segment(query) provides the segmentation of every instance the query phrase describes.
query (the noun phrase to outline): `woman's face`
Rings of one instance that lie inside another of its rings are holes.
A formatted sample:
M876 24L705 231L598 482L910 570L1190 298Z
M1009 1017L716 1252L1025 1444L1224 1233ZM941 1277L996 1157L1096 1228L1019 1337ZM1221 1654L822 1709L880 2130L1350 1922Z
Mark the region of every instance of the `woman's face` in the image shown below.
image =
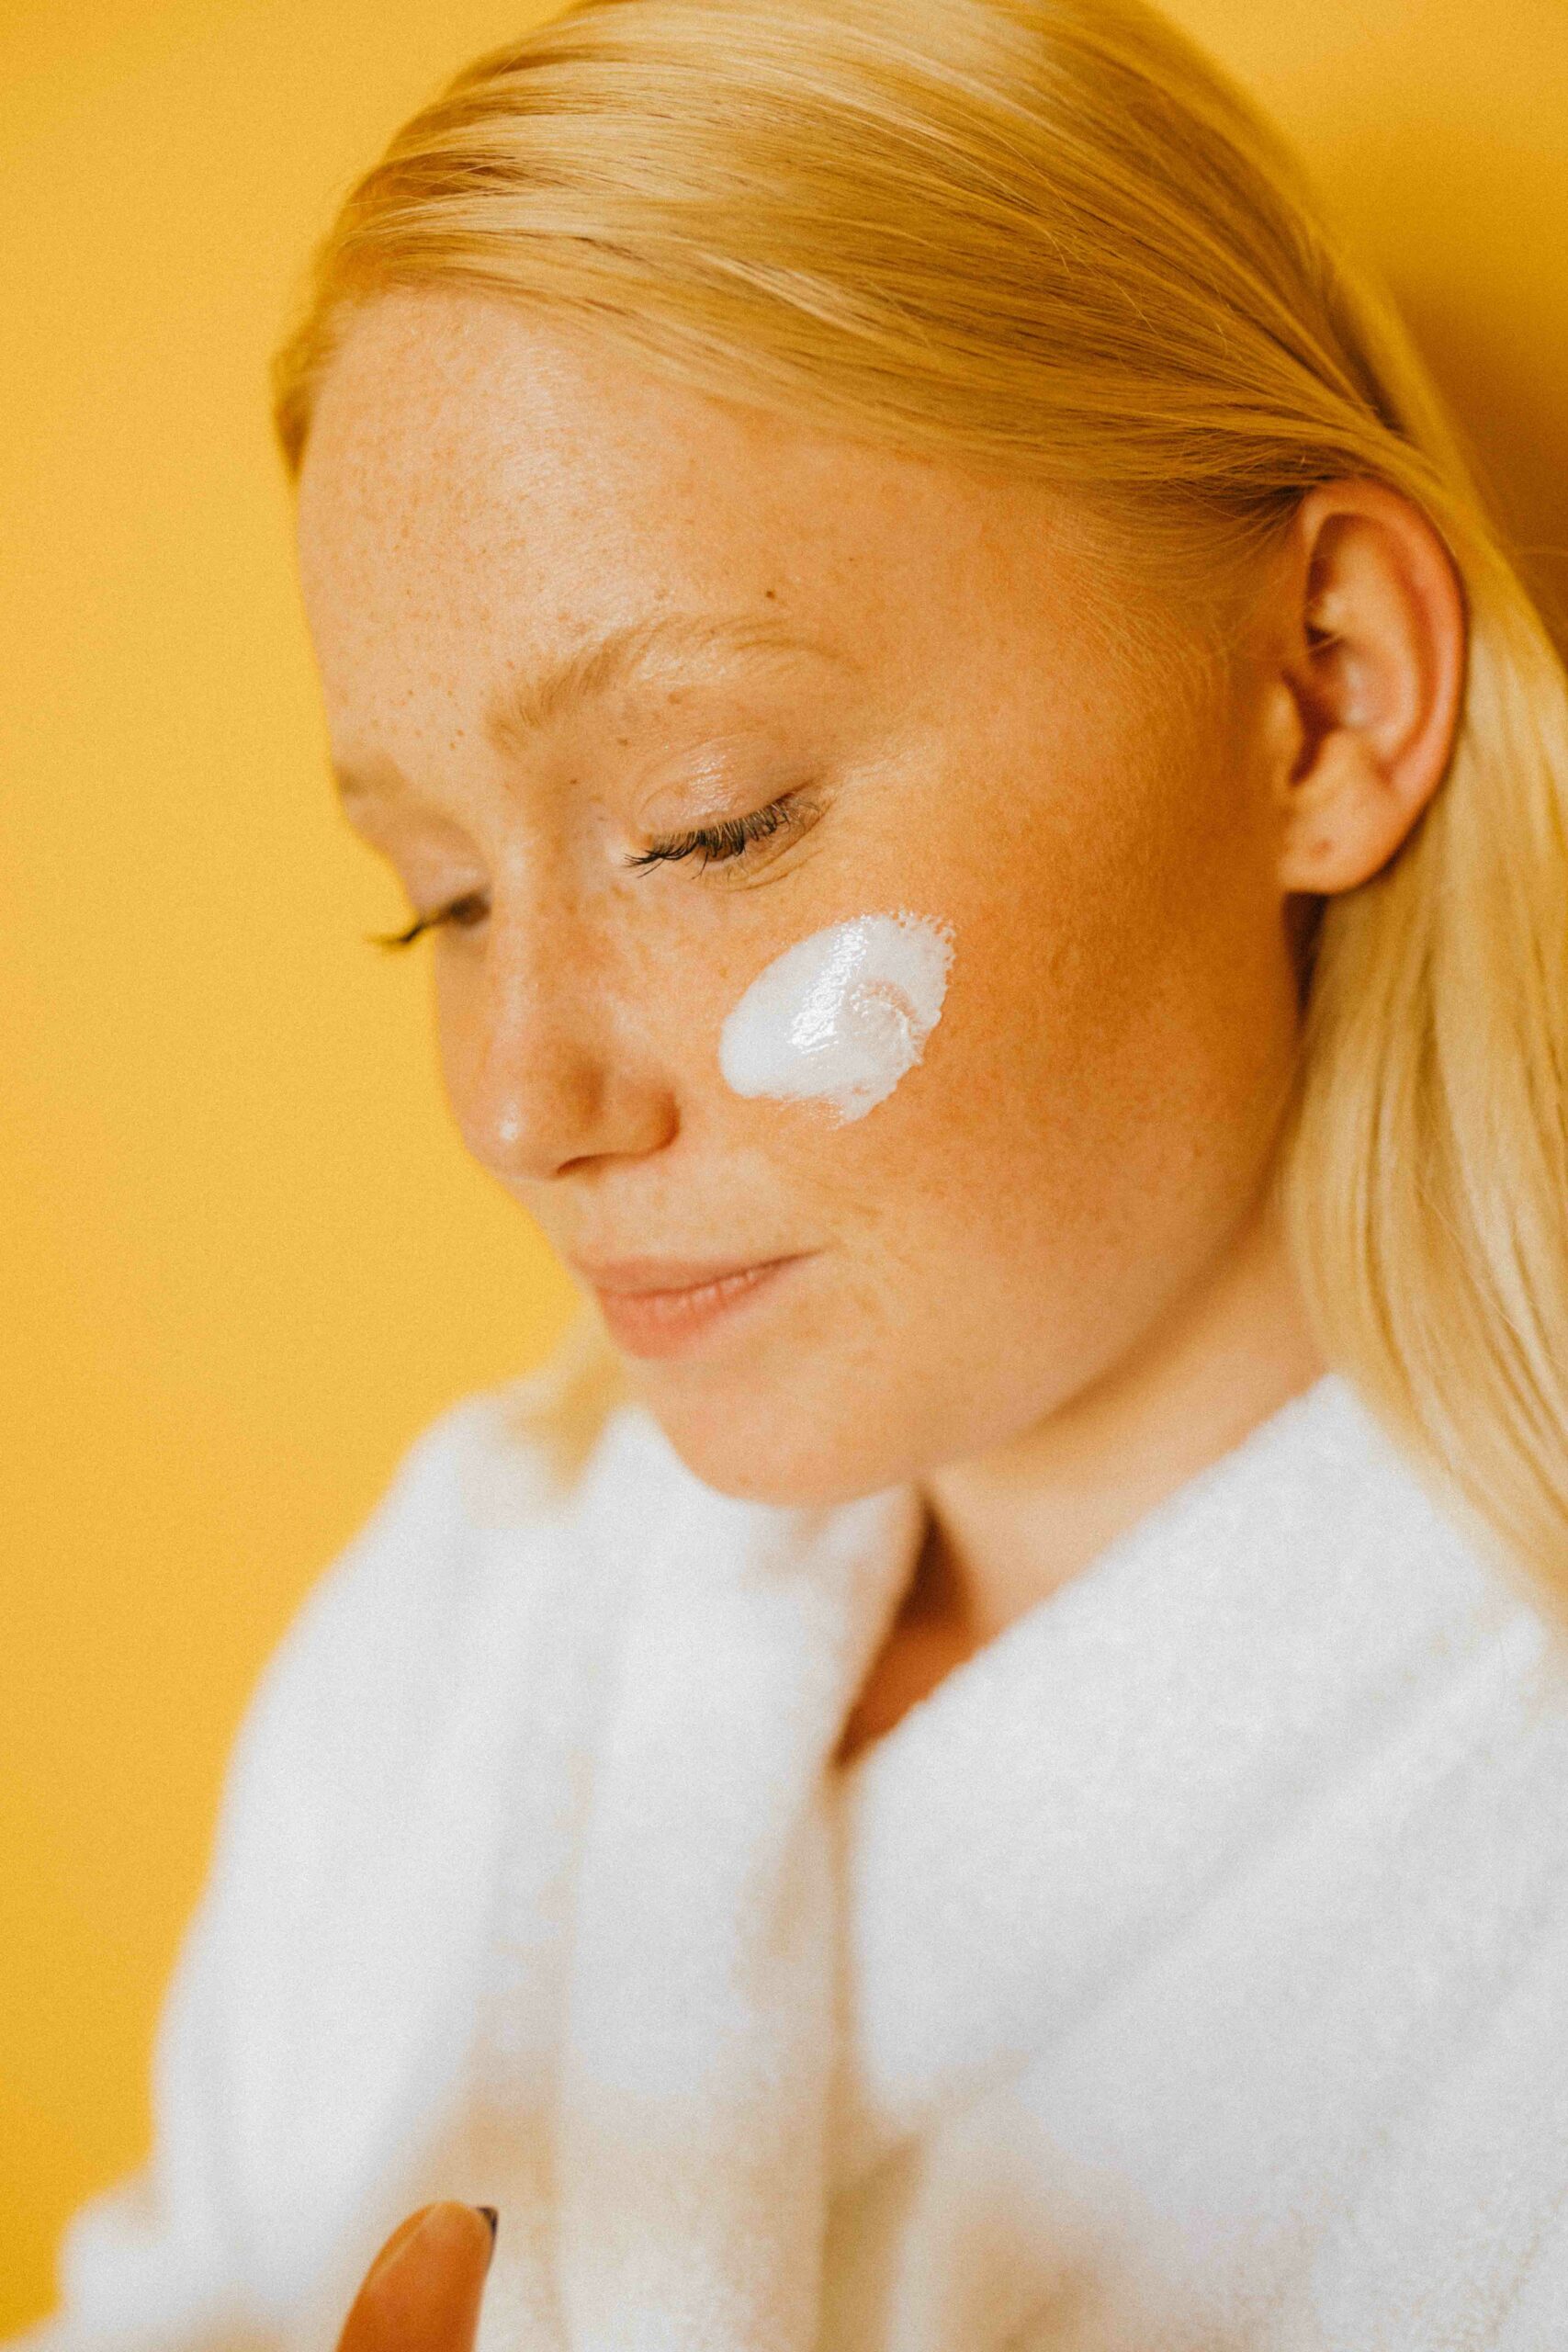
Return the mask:
M1247 680L1197 662L1191 621L1119 571L1070 504L1039 488L826 435L664 381L589 335L474 294L389 295L360 313L322 386L300 487L299 537L305 597L349 820L398 872L413 917L456 909L431 934L444 1080L463 1138L587 1283L641 1288L784 1260L765 1278L724 1286L720 1312L606 1303L638 1390L689 1467L721 1491L777 1501L840 1501L1014 1439L1114 1367L1213 1269L1255 1202L1269 1161L1297 1026L1273 800L1264 782ZM902 916L950 949L938 1018L888 1092L851 1113L826 1095L739 1092L720 1062L727 1021L753 981L791 947L863 916ZM657 856L704 829L708 849Z

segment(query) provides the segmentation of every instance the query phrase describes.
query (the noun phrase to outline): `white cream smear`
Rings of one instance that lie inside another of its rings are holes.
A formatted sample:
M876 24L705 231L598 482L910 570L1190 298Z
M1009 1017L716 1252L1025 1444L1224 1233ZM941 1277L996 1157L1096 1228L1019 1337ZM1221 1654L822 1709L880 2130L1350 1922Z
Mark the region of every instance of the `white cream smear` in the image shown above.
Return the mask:
M941 1014L953 953L951 925L908 912L858 916L807 937L776 957L752 982L724 1021L719 1051L720 1070L730 1088L741 1096L825 1100L844 1122L859 1118L888 1096L909 1069L920 1061L927 1040Z

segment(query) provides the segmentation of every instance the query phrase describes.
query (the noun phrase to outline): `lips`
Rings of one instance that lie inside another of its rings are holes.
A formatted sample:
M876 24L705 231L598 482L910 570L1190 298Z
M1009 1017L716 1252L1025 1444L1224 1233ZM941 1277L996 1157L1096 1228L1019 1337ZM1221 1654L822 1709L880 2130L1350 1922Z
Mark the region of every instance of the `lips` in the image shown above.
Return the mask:
M733 1258L722 1261L704 1261L646 1257L598 1262L572 1260L577 1270L601 1295L646 1295L677 1292L722 1281L734 1274L751 1272L761 1267L785 1262L785 1259Z
M690 1347L717 1321L735 1316L789 1275L805 1259L799 1255L763 1261L703 1261L646 1259L587 1267L577 1261L579 1271L592 1283L610 1337L629 1353L643 1357L665 1357Z

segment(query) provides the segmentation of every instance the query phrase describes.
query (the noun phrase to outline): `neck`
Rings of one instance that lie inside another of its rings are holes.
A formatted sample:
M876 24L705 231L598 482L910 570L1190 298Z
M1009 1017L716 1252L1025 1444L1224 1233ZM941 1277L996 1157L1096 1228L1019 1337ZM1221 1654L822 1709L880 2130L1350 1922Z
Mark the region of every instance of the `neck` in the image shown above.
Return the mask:
M1313 1382L1327 1368L1313 1339L1277 1218L1264 1200L1217 1261L1128 1354L1027 1430L984 1454L942 1466L920 1482L930 1518L926 1555L941 1565L933 1573L971 1644L984 1643L1089 1564L1108 1544Z

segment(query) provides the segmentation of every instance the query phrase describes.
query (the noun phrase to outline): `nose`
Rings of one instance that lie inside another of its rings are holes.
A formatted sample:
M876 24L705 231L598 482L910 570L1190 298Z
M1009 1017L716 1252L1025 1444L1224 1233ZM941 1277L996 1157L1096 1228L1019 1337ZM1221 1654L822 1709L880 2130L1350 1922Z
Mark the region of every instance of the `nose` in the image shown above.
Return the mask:
M540 1182L598 1161L642 1157L671 1141L679 1124L673 1076L661 1068L648 1029L646 998L616 967L605 909L597 923L558 907L547 911L536 899L506 907L497 896L481 947L451 956L437 983L443 1073L448 1102L467 1149L504 1183Z

